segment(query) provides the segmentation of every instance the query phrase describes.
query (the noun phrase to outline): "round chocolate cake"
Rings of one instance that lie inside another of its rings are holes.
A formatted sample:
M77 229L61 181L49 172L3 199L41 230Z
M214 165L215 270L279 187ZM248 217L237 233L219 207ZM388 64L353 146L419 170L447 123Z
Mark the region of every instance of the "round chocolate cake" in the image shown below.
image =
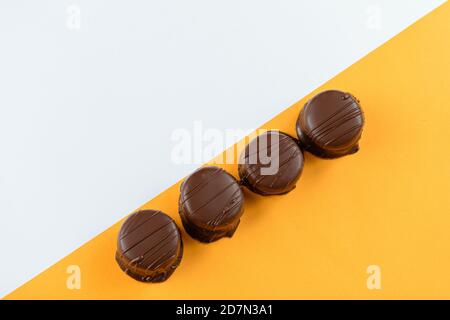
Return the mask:
M263 195L277 195L287 193L295 188L296 184L302 173L304 162L303 154L296 141L290 136L284 133L276 131L268 131L253 139L246 147L240 158L238 170L241 179L244 185L254 192Z
M140 281L147 282L159 282L167 280L181 262L183 251L183 245L180 231L173 219L160 211L148 210L136 212L129 216L123 224L119 232L116 256L116 260L123 271L133 278Z
M326 158L336 158L357 152L359 149L358 142L361 136L364 123L364 116L358 100L351 94L336 90L330 90L319 93L305 104L299 116L297 123L297 131L298 137L304 149L319 157Z
M209 166L211 167L204 167L196 171L183 182L180 189L179 210L183 225L188 234L194 238L202 242L212 242L224 237L232 237L240 221L243 211L244 197L240 186L235 178L221 168Z

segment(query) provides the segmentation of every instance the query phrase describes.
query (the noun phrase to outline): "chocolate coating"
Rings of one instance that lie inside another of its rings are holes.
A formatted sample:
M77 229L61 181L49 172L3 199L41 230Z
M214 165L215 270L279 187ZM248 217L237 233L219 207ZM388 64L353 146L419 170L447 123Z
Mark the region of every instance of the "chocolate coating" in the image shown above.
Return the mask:
M240 221L243 211L244 197L240 186L235 178L221 168L211 166L201 168L188 177L182 184L180 189L179 210L183 225L187 233L199 241L209 243L217 240L223 237L232 237Z
M244 185L254 192L263 195L277 195L287 193L294 189L303 169L304 160L302 152L296 141L290 136L284 133L276 131L268 131L254 139L247 145L240 158L238 170L241 179ZM271 165L275 169L273 172L261 169L270 167Z
M180 263L183 253L183 244L179 229L173 219L160 211L148 210L143 210L135 213L129 216L120 229L116 254L116 260L123 271L134 279L145 282L162 282L169 278Z
M307 102L300 113L297 123L297 133L300 141L305 150L319 157L326 158L336 158L357 152L360 149L358 143L361 136L364 123L364 116L358 100L351 94L336 90L330 90L319 93Z

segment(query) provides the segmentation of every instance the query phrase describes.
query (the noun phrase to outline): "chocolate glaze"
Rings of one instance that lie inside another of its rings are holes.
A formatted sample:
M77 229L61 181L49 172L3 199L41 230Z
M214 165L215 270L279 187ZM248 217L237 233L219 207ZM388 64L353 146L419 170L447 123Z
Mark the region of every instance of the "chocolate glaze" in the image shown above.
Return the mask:
M180 189L179 210L183 225L187 233L199 241L209 243L217 240L223 237L232 237L240 221L243 211L244 197L240 186L235 178L221 168L209 166L201 168L188 177L182 184Z
M364 123L364 116L358 100L349 93L336 90L330 90L319 93L306 103L301 112L297 121L297 133L300 141L305 150L319 157L326 158L336 158L357 152L360 149L358 143L361 136Z
M160 211L148 210L143 210L135 213L129 216L120 229L116 254L116 260L123 271L134 279L145 282L162 282L169 278L180 263L183 253L183 244L179 229L173 219Z
M276 131L268 131L254 139L247 145L240 158L238 170L242 183L251 190L256 193L263 195L276 195L288 193L295 188L296 184L302 173L304 162L303 154L295 139L284 133ZM274 161L275 157L278 157L278 170L273 174L264 173L261 169L265 167L269 167L271 162ZM261 157L268 157L262 162ZM265 138L264 142L260 141Z

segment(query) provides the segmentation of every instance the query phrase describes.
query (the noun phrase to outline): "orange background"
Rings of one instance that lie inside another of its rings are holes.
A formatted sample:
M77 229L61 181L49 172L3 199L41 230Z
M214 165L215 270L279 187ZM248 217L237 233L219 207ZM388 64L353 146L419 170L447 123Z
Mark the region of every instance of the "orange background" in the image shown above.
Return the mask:
M450 298L450 86L450 4L442 6L265 124L264 128L277 128L295 136L295 124L299 111L308 98L322 90L336 88L351 92L360 99L366 116L366 124L358 154L334 160L322 160L307 154L303 174L295 190L284 196L262 197L246 191L245 213L233 238L206 245L194 241L183 231L185 253L181 265L167 282L159 284L140 283L123 274L114 259L119 222L5 298L10 299L30 298L83 299L137 299L298 298ZM177 211L178 183L143 206L162 210L172 216L181 225ZM373 264L381 266L382 290L367 290L367 267ZM66 268L73 264L81 267L81 290L66 289ZM224 167L235 175L237 167L233 165Z

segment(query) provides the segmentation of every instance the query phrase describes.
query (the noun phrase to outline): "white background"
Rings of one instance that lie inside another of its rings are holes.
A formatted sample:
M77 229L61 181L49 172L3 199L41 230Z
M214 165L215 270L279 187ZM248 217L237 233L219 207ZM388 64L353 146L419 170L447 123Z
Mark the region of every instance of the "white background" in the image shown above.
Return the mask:
M204 128L255 128L390 38L444 1L416 0L379 1L357 0L335 1L190 0L165 1L57 0L1 0L0 5L0 211L0 297L49 266L184 176L199 164L177 165L171 161L172 131L182 128L192 130L194 120L201 120Z

